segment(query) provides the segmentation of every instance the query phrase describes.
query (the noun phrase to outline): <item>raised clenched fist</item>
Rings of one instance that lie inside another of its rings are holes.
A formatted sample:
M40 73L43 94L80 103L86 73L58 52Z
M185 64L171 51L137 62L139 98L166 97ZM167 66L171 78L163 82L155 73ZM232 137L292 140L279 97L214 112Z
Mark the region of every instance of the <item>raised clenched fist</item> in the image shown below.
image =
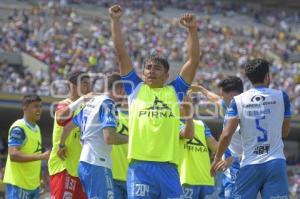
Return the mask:
M183 15L180 18L180 24L188 28L195 28L197 27L197 23L196 18L193 14L189 13L187 13Z
M119 19L123 14L123 13L122 9L120 5L113 5L113 6L109 8L109 14L112 19Z

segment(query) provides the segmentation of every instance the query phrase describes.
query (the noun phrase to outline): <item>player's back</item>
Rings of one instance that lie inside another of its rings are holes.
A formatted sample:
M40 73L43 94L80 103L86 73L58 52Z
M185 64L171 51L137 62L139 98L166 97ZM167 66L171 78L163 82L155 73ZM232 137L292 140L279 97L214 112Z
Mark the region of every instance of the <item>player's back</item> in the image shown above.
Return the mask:
M112 147L111 145L107 145L104 141L104 138L102 132L102 126L99 120L100 108L105 100L111 100L110 98L104 95L99 95L101 96L96 96L91 99L82 110L81 115L80 130L81 128L81 142L83 147L81 154L80 161L84 161L93 164L110 168L111 166L111 160L110 155ZM114 111L112 110L108 110L108 107L103 109L105 111Z
M240 127L243 149L243 155L241 165L242 167L251 164L260 164L275 159L285 159L283 151L282 130L282 126L284 118L284 99L282 91L272 89L264 87L260 87L251 89L235 97L234 97L238 114L240 121Z

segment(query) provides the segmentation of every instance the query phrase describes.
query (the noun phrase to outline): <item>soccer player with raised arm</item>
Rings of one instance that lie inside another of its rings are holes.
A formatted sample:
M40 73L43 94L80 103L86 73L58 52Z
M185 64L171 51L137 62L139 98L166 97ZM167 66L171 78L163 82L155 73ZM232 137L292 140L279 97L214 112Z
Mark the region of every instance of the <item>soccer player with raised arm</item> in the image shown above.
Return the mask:
M283 143L282 138L288 135L290 127L291 108L288 95L282 91L268 88L270 82L269 63L262 59L255 59L245 63L245 73L255 88L253 88L237 96L235 96L227 110L227 123L221 135L219 146L210 171L214 176L219 169L219 164L224 153L230 142L231 138L239 124L242 142L243 152L241 163L241 168L233 191L232 198L249 199L255 199L260 190L262 198L288 198L288 183L285 156L283 150Z
M180 129L179 126L180 117L179 110L179 104L182 100L192 81L199 63L199 42L197 32L197 22L195 16L191 14L185 14L180 18L180 22L188 31L187 46L188 44L188 60L183 66L177 78L168 85L165 84L169 76L168 72L169 65L167 60L157 55L151 55L145 59L143 71L143 81L133 69L131 61L126 49L121 31L121 24L120 19L123 13L122 9L118 4L109 9L111 20L112 37L116 52L120 65L120 70L125 87L125 91L128 96L129 116L129 140L128 157L131 161L128 171L127 185L129 198L180 198L183 194L177 169L178 160L179 134Z

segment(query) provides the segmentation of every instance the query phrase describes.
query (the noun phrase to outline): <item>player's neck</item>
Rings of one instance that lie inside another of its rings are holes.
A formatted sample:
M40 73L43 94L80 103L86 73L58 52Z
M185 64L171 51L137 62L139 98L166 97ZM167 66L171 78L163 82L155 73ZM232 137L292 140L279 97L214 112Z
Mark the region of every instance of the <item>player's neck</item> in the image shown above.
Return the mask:
M267 89L268 85L264 83L256 83L258 84L254 84L252 85L256 88L262 87L266 87Z
M23 117L26 122L32 126L35 126L36 122L35 120L25 115L23 116L25 117Z
M115 101L116 100L113 94L111 93L113 92L107 91L109 92L105 93L106 95Z
M76 94L74 93L73 92L69 98L71 101L75 101L80 97Z
M154 89L159 88L163 88L164 86L164 84L147 84L150 88Z

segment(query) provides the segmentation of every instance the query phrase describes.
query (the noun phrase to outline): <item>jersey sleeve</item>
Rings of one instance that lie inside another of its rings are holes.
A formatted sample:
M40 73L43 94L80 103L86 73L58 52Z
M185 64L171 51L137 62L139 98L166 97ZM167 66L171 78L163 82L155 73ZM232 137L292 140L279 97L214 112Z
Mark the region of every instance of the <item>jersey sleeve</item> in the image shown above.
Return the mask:
M133 91L142 81L141 79L137 74L135 70L132 70L132 71L128 73L128 74L121 77L122 79L123 84L124 88L125 91L127 95L130 95Z
M74 116L72 122L73 120L73 122L76 126L80 127L80 126L82 122L82 119L83 111L82 109L79 113Z
M169 84L170 86L171 84L174 88L178 97L179 101L182 101L188 90L190 86L190 84L188 84L179 74L176 79Z
M226 110L227 108L227 107L225 102L222 98L220 102L223 109Z
M212 134L210 129L205 123L205 135L206 139L213 136L212 135Z
M21 127L15 126L17 127L13 127L9 133L8 146L9 147L17 147L22 146L26 138L26 136L24 131Z
M227 109L226 113L227 117L238 117L238 113L237 106L235 100L236 99L232 99L230 104L228 108Z
M117 128L118 122L117 124L117 119L116 114L117 116L117 110L113 101L109 99L106 100L105 99L100 107L99 114L99 121L101 125L101 129L104 128L110 127Z
M291 105L289 97L285 92L283 92L284 108L284 117L287 118L291 117L292 115Z

